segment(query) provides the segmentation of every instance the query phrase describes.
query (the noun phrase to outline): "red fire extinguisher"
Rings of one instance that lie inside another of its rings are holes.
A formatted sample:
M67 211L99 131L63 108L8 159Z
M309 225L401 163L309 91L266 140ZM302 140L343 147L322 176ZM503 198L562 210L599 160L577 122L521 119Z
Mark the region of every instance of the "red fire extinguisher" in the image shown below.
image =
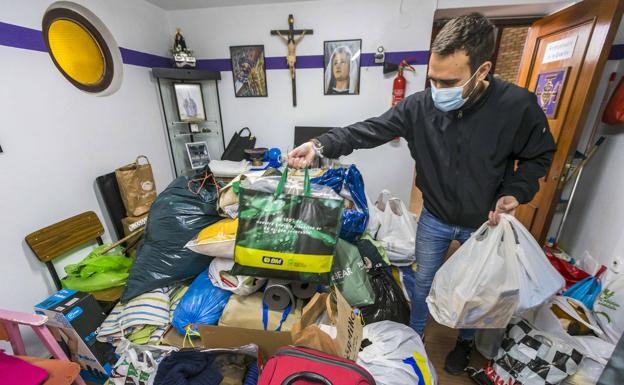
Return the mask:
M410 71L415 72L414 67L409 64L406 60L402 60L399 65L397 75L393 81L392 100L392 106L395 106L399 102L404 99L405 95L406 85L407 81L403 75L403 71L406 69Z

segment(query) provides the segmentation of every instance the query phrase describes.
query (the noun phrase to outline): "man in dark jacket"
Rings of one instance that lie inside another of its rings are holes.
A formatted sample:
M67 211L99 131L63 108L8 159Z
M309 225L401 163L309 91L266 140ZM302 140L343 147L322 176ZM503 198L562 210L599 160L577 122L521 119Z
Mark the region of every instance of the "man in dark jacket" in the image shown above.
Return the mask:
M494 26L482 15L472 14L450 20L441 30L432 45L428 73L431 87L406 98L381 116L331 131L293 150L289 155L289 166L305 167L317 156L333 158L349 154L355 149L370 148L383 144L398 136L406 139L417 170L416 185L422 191L424 202L416 237L416 271L406 283L412 302L411 326L422 336L428 315L425 299L429 292L435 273L441 265L451 240L466 241L474 230L487 220L493 225L498 224L500 213L513 213L519 205L531 201L539 188L538 180L546 174L552 160L555 144L545 116L538 104L535 95L527 90L489 75L492 64L490 60L494 47ZM474 330L461 330L456 347L446 358L445 369L452 374L460 374L468 364L473 345Z

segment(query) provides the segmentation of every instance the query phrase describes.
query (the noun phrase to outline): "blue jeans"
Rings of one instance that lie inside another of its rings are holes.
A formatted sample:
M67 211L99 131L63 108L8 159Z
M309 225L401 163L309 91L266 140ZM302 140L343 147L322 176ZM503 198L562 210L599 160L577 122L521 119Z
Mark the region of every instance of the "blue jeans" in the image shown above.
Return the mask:
M424 330L429 313L428 307L425 300L429 293L435 274L444 262L444 258L452 241L457 240L463 244L475 230L446 224L433 215L423 207L417 228L415 253L416 261L416 271L414 272L411 266L401 267L405 286L411 300L411 316L410 325L419 335L424 336ZM460 329L460 337L465 340L473 340L475 329Z

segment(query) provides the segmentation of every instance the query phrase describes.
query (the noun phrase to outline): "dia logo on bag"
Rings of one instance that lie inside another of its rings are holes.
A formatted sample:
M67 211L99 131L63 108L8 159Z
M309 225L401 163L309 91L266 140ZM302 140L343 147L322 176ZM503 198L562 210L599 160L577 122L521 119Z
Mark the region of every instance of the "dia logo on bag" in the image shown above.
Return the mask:
M283 259L275 257L268 256L264 256L262 259L262 262L266 264L277 265L281 266L282 264L283 266Z

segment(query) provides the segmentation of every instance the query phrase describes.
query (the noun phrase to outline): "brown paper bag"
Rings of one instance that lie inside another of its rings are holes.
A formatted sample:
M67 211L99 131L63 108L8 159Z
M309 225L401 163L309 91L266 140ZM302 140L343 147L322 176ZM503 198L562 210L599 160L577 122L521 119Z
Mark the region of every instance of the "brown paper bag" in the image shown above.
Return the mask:
M236 327L260 330L264 330L263 319L263 293L255 293L247 296L243 296L232 294L229 299L218 322L218 326ZM297 302L288 314L286 318L281 326L280 331L290 331L300 318L302 313L302 301L297 299ZM276 331L280 325L284 311L267 310L267 330Z
M147 157L143 155L139 155L135 162L122 167L115 170L116 178L118 183L121 196L128 216L135 217L141 216L149 211L151 205L156 198L157 193L151 166ZM145 158L146 164L138 164L141 158Z
M355 361L362 341L363 329L361 321L344 298L338 289L334 287L333 293L317 293L303 309L301 320L293 326L291 333L294 345L312 348L323 352ZM337 328L337 334L334 340L314 323L326 312L330 323Z

